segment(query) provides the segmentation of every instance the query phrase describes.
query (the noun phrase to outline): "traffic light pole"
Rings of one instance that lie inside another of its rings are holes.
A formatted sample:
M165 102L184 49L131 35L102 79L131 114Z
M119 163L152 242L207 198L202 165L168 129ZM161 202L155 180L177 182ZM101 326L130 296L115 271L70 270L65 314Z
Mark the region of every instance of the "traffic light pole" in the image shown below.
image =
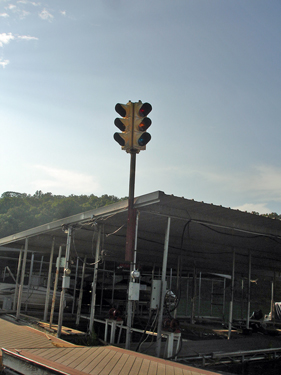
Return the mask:
M134 243L135 237L136 212L134 208L134 195L135 181L136 159L136 152L132 151L131 150L130 172L129 191L128 214L127 230L126 243L125 257L125 261L132 262L133 262Z

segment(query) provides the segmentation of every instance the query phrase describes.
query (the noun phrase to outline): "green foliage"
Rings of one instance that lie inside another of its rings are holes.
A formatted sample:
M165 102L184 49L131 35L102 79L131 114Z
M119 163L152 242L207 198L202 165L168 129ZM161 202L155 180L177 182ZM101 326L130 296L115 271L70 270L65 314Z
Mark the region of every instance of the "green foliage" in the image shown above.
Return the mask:
M76 195L65 196L59 195L54 195L50 192L44 193L39 189L33 196L28 194L9 191L2 194L0 200L0 238L35 227L89 210L115 203L126 198L122 198L120 199L114 196L103 195L99 198L93 194L89 196L85 195L76 196Z

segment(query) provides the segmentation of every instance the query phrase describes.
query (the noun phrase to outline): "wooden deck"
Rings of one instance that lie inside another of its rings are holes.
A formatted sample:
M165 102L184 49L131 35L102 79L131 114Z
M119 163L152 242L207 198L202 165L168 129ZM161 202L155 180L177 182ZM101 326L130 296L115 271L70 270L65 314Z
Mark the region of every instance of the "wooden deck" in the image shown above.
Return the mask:
M56 369L58 373L62 373L72 375L86 375L90 374L101 375L162 375L215 375L216 373L160 359L111 346L105 346L103 347L58 348L11 350L7 351L3 348L3 354L4 364L12 364L14 371L22 371L24 366L29 369L31 374L36 374L36 368L44 369L46 374Z
M147 355L111 346L88 347L76 346L30 327L16 324L0 318L0 347L2 348L3 364L20 373L31 374L42 373L43 369L45 374L63 374L76 375L80 374L111 375L188 375L214 375L216 373L157 358Z

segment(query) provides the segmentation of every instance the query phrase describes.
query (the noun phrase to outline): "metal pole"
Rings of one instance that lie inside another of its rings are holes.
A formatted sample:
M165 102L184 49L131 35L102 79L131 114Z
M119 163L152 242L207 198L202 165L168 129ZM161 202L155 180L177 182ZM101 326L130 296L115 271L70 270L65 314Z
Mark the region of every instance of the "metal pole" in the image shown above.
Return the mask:
M133 255L134 241L135 231L136 213L133 207L134 205L134 195L135 181L136 159L136 152L132 151L131 150L130 171L129 191L128 212L127 231L126 240L125 261L132 262L133 262L133 258L134 254Z
M251 259L251 251L249 251L249 259L248 257L249 262L248 267L249 265L248 272L248 285L247 302L247 311L246 324L246 328L249 329L250 318L250 314L251 296Z
M34 261L34 253L32 253L31 258L30 268L28 282L27 294L25 302L25 313L27 310L28 301L30 294L30 289L32 277Z
M65 302L65 293L68 287L67 286L67 281L66 281L69 276L69 263L70 251L71 243L72 231L72 227L70 226L67 231L67 239L65 259L64 276L63 274L62 289L60 298L59 315L58 320L57 337L60 337L61 333L62 326L63 320L63 313Z
M50 329L51 327L53 322L53 318L54 312L55 304L57 289L59 274L61 260L62 246L60 246L59 249L59 253L57 258L56 271L54 286L52 301L52 303L50 315Z
M17 271L16 279L15 292L13 304L13 310L17 309L16 308L16 305L18 293L18 289L19 287L18 283L20 272L21 264L23 249L21 248L19 255Z
M168 257L169 241L171 219L172 218L168 217L166 230L165 237L164 247L163 260L162 269L161 290L161 298L159 315L158 319L157 334L156 357L160 357L161 345L161 338L162 322L163 318L164 304L166 292L166 277L167 261Z
M177 283L176 290L177 294L179 293L180 281L180 269L181 261L181 257L178 257L177 274ZM177 306L174 311L173 318L174 316L174 320L176 318L177 314ZM178 298L180 297L178 296L177 296Z
M196 267L194 264L193 277L193 289L192 294L193 292L192 299L191 317L191 324L194 324L195 322L195 310L196 292L196 282L197 276Z
M235 270L235 250L233 250L233 254L232 271L232 280L231 293L231 297L229 313L229 320L228 335L228 339L230 339L231 335L232 324L233 320L233 312L234 294Z
M24 281L26 264L28 247L28 239L26 236L25 241L25 245L23 262L22 269L21 279L19 288L18 301L17 306L16 319L18 320L20 316L21 304L22 296L24 285Z
M76 298L77 281L78 277L79 261L79 257L77 257L76 264L75 276L74 287L73 299L72 308L72 314L74 314L74 313Z
M130 349L131 337L131 328L133 324L133 302L132 300L128 300L127 307L127 322L126 339L126 343L125 347L128 351ZM134 244L134 253L133 262L131 262L130 267L130 279L129 277L130 282L135 282L132 277L132 272L137 269L136 268L137 245L138 230L139 214L139 212L136 217L134 239L135 239Z
M51 251L49 265L48 278L47 283L47 287L45 303L44 314L43 320L46 321L47 321L48 310L49 304L50 294L51 276L52 272L53 256L55 243L55 239L53 236Z
M201 276L201 271L199 274L199 286L198 301L198 316L200 316L201 302L201 285L202 281Z
M96 246L95 264L94 267L94 275L92 287L92 292L91 309L90 316L89 331L91 334L93 330L94 320L95 311L96 299L96 291L97 281L98 269L98 265L100 254L101 233L101 226L99 226L98 232L98 236Z
M79 296L78 300L78 304L76 320L76 325L79 325L81 313L82 302L83 294L83 290L84 282L85 272L87 256L85 256L84 259L83 263L82 272L80 288Z

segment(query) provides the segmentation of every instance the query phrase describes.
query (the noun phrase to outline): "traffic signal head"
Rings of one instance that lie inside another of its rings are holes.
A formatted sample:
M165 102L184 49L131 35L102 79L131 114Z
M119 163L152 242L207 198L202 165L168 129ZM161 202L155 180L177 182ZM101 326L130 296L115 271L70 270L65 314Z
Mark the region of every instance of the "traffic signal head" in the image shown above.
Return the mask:
M145 131L151 126L151 119L146 116L152 111L152 106L148 103L142 103L140 100L138 103L134 103L134 114L133 129L134 127L133 136L133 148L137 153L141 150L146 150L146 145L151 139L151 135Z
M114 122L115 126L123 133L115 133L114 135L114 139L121 145L122 149L128 151L126 152L130 152L132 144L132 139L133 129L132 118L133 112L132 107L133 109L133 104L130 100L127 104L123 104L117 103L115 107L116 112L123 118L116 118Z

